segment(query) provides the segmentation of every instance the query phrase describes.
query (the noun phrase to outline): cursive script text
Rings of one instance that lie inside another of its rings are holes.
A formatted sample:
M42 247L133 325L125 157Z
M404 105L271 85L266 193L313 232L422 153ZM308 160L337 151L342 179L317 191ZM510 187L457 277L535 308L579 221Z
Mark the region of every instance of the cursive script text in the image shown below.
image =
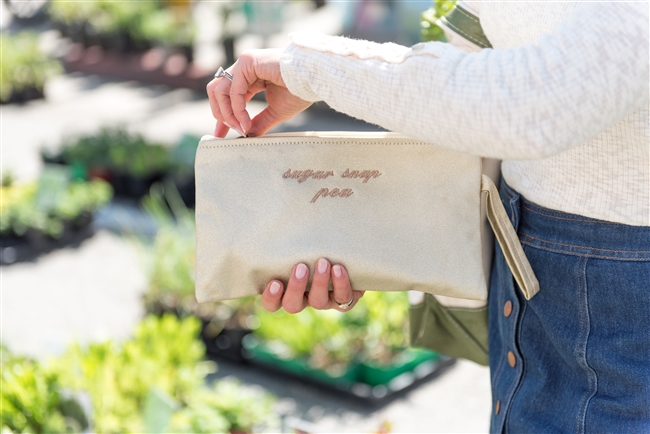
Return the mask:
M301 171L288 169L282 176L286 179L297 179L298 183L302 183L311 178L314 179L325 179L331 176L335 176L333 171L323 171L305 170Z
M311 204L315 202L321 197L337 197L348 198L354 193L353 190L348 188L342 189L335 188L331 190L327 188L321 188L316 194L311 201Z

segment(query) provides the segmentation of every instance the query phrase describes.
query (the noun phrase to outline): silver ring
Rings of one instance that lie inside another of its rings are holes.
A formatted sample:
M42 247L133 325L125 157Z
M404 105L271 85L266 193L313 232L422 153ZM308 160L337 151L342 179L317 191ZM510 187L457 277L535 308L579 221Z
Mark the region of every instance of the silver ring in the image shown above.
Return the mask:
M232 82L233 80L233 76L228 72L221 67L219 67L219 68L216 73L215 72L214 78L220 78L225 77Z
M352 305L354 303L355 299L354 293L353 292L352 297L349 302L342 304L338 304L338 307L342 309L349 309Z

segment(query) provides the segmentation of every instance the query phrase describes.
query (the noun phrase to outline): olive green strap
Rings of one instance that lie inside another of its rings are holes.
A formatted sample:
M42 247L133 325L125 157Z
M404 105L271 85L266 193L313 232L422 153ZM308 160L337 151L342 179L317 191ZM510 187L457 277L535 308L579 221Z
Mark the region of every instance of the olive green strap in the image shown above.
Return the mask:
M467 359L482 365L488 365L488 313L487 306L476 308L458 308L443 306L430 294L425 294L424 302L411 307L410 314L410 327L411 345L428 348L451 357Z
M468 40L481 48L493 48L483 31L478 17L457 4L444 16L439 19L441 23Z
M497 240L505 257L507 263L516 281L527 300L531 299L540 289L538 281L526 256L519 240L502 203L497 189L493 181L487 175L482 175L482 185L481 190L487 193L487 216Z

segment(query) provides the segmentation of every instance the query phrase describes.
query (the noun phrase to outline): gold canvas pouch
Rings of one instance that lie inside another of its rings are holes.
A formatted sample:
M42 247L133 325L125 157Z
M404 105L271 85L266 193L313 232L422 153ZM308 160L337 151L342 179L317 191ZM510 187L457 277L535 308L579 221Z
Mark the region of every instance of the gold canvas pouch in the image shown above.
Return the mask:
M196 295L198 302L225 300L259 294L270 280L286 278L297 262L315 263L321 256L346 266L355 290L398 291L415 290L449 297L482 300L487 298L487 279L483 256L481 201L483 191L487 192L487 215L522 290L528 299L538 291L538 285L491 180L482 174L482 158L447 149L393 133L313 133L271 135L255 138L219 139L209 136L201 139L196 156L196 221L197 255Z

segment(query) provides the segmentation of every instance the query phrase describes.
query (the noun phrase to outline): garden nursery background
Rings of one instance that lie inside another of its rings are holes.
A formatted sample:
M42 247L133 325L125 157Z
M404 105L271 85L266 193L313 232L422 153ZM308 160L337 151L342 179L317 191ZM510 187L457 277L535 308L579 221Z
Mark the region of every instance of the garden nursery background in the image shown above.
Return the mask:
M491 411L488 368L408 346L408 301L405 293L368 293L350 313L308 310L296 315L263 311L257 298L199 305L194 298L194 153L201 135L213 133L214 125L204 87L220 65L229 66L244 49L287 46L289 32L305 29L405 45L444 37L434 22L453 2L378 0L339 1L327 0L260 1L142 0L135 2L104 0L3 0L1 7L0 123L2 184L0 197L2 385L0 411L2 432L382 432L486 432ZM378 127L341 115L319 103L273 132L320 130L374 131ZM264 109L263 97L249 103L251 115Z

